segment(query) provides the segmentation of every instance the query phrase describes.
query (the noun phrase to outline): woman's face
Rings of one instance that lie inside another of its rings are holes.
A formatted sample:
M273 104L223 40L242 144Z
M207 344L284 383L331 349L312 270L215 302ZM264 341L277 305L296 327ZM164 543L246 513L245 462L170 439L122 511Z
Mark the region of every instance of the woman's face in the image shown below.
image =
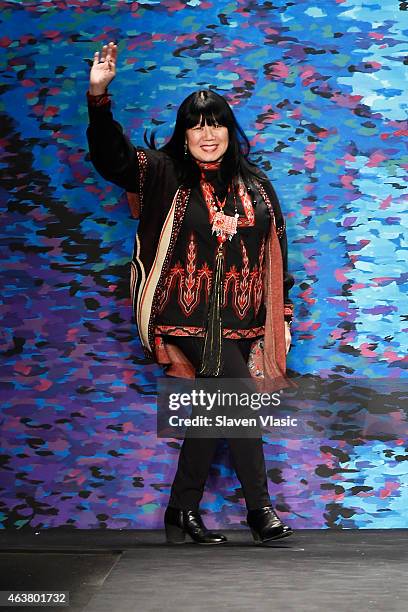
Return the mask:
M190 154L196 159L203 162L212 162L220 160L227 150L229 142L228 127L217 125L212 126L205 123L203 127L199 124L185 131L186 141Z

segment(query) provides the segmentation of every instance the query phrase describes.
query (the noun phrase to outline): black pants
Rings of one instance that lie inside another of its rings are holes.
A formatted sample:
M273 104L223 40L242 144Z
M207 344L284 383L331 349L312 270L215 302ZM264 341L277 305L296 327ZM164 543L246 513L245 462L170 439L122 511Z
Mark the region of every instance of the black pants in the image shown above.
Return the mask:
M179 457L178 466L171 490L169 505L177 508L197 510L203 494L206 481L219 439L215 438L186 438L183 442ZM256 438L227 438L233 465L242 488L248 510L259 508L271 504L267 483L262 437ZM223 339L223 352L224 366L222 377L229 378L250 378L247 362L252 339L237 340ZM203 339L185 336L166 336L166 342L170 342L179 347L196 368L199 366Z

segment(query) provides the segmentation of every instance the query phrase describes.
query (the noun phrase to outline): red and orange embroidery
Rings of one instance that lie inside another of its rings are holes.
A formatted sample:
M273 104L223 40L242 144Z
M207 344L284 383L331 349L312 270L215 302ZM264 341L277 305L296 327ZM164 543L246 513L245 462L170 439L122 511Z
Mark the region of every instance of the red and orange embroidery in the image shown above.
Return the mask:
M197 269L197 242L194 232L191 232L187 248L185 269L179 261L170 269L160 294L158 313L162 312L169 301L173 291L177 291L177 301L183 313L187 317L191 315L200 302L204 292L204 298L208 304L211 289L212 271L207 262L203 263L201 267ZM257 263L251 270L244 242L240 239L241 250L243 265L239 271L234 264L225 273L222 308L225 308L230 298L232 307L237 317L242 320L248 315L249 309L253 306L255 317L261 305L263 294L263 273L265 242L265 237L263 237Z

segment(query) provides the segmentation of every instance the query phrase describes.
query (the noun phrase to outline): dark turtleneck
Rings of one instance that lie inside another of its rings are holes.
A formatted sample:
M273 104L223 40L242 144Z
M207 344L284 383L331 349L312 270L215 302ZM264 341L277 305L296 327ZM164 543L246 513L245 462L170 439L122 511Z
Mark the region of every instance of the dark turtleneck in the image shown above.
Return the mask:
M220 172L221 162L211 162L207 163L196 160L196 162L200 169L202 175L206 181L210 182L213 187L218 198L222 200L225 196L227 192L228 186L222 181Z

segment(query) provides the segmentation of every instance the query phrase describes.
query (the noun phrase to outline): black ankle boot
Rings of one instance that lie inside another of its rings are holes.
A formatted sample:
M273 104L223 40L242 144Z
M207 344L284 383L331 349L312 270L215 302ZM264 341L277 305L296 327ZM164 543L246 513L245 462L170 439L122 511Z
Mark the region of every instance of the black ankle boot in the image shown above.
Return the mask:
M247 522L251 530L254 539L256 543L264 543L269 541L286 537L293 534L293 530L282 522L277 515L272 506L268 506L261 508L248 511L247 518Z
M184 544L186 532L196 544L220 544L226 542L227 538L223 534L210 531L206 528L198 511L178 509L170 506L168 506L165 512L164 522L167 542L173 544Z

